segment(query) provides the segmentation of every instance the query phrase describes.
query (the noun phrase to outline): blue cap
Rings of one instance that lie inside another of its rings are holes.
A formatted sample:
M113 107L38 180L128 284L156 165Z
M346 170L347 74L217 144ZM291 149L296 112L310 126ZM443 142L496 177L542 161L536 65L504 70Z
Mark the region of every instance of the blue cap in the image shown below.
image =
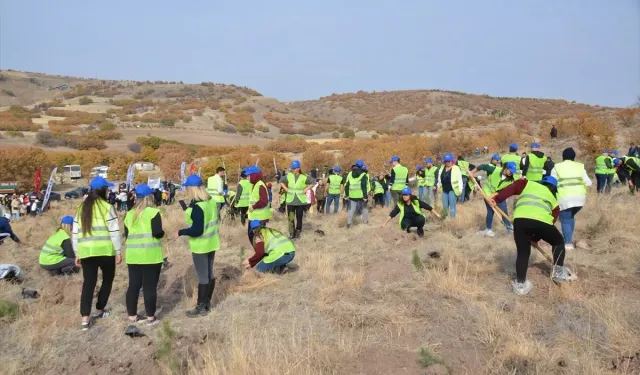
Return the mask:
M518 145L516 143L512 143L509 147L511 151L517 151L518 149Z
M411 193L412 193L410 188L409 187L405 187L401 192L402 195L411 195Z
M393 156L392 155L391 162L400 161L400 158L397 156Z
M427 158L425 161L426 164L433 164L433 162L432 158Z
M515 162L510 161L510 162L505 163L505 168L509 169L512 173L513 174L515 174L517 170L517 167Z
M498 154L496 153L492 155L492 159L490 160L495 160L499 161L501 160L501 156Z
M615 155L618 155L618 151L616 150L612 150L609 152Z
M249 226L250 230L253 230L261 226L263 226L262 222L259 220L252 220L249 222Z
M422 170L423 168L423 167L420 163L418 166L417 164L416 170Z
M338 173L341 172L341 168L338 166L337 166L333 168L334 173Z
M531 144L531 148L540 148L541 146L538 142L534 142Z
M192 174L187 178L185 182L185 183L181 185L187 187L191 186L194 187L199 187L203 185L203 183L201 177L196 174Z
M61 221L61 225L62 224L72 225L73 224L74 218L71 216L67 216L69 215L62 217Z
M248 176L252 174L258 173L261 172L260 168L254 165L255 166L250 166L246 168L245 169L245 174Z
M619 159L618 158L614 158L613 160L614 166L618 164Z
M609 152L609 150L605 149L604 148L603 153L608 154Z
M446 162L450 162L454 160L452 159L454 159L452 154L450 153L448 153L444 155L443 161Z
M241 169L241 173L242 173L246 175L246 170L247 172L248 167L245 167Z
M135 193L137 198L143 198L153 193L153 190L146 184L139 184L135 189Z
M541 182L544 183L550 184L557 187L558 181L557 183L557 179L551 176L544 176Z
M100 176L96 176L98 177L95 177L91 180L90 185L91 189L96 189L106 187L113 187L114 185L106 180L106 179Z
M364 164L363 160L359 159L355 162L355 165L359 167L363 167L364 165Z
M301 168L301 164L299 160L295 160L291 163L290 168L292 169L296 169Z

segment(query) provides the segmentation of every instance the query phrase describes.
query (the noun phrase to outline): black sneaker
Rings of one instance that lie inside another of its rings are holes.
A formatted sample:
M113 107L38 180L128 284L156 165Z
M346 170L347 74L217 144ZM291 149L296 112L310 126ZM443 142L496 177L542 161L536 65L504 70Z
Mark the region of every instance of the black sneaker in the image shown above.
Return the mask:
M186 311L186 315L189 317L198 317L207 315L209 312L204 304L198 304L194 309Z
M101 313L95 314L90 317L93 319L100 319L107 318L110 314L110 310L106 309L104 309Z
M129 323L135 323L133 324L146 320L146 318L142 316L138 315L137 314L133 320L129 317L128 318Z

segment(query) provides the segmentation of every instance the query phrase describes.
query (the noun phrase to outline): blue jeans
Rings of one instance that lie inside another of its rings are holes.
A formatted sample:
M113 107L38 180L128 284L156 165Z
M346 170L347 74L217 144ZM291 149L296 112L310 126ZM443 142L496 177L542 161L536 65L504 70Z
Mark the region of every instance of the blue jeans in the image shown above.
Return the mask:
M485 205L487 210L486 223L486 228L490 230L492 229L492 224L494 216L494 212L490 205L485 201ZM501 201L503 202L498 203L497 207L501 209L504 213L508 215L507 205L506 201ZM512 226L507 219L503 217L503 223L509 232L514 230Z
M255 267L256 270L263 273L270 272L279 271L280 268L285 266L293 260L295 256L295 252L291 252L282 256L271 263L265 263L264 261L260 261Z
M573 207L559 212L559 221L560 219L565 244L573 244L573 235L575 228L575 215L580 211L582 207Z
M334 205L334 209L333 214L337 213L339 210L340 194L328 194L326 201L326 207L325 211L326 213L330 213L330 209L333 201Z
M463 190L462 194L458 197L460 203L464 203L465 202L466 192L468 181L468 176L462 176L462 180Z
M608 175L604 174L596 174L597 188L597 192L600 193L607 191L608 191L607 187L608 179Z
M392 197L390 191L386 191L384 197L385 201L385 205L387 208L389 207L392 200Z
M446 192L442 191L442 198L443 208L448 211L450 217L455 218L456 216L456 208L457 198L454 191L452 190L448 192Z
M423 186L419 186L418 189L418 199L422 201L425 201L423 200L425 193L425 187Z
M610 192L612 187L613 183L614 174L607 174L607 192Z

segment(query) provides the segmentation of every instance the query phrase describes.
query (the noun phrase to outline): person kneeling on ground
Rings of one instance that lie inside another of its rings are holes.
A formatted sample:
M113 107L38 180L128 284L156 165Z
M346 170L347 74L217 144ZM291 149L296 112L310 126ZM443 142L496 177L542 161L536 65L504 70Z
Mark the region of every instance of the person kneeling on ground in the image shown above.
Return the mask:
M564 238L554 224L559 214L559 206L557 200L557 180L551 176L545 176L540 183L524 179L517 180L512 184L495 194L489 203L493 208L514 194L520 196L516 202L514 214L514 237L517 249L516 268L516 279L512 281L512 287L515 294L522 295L528 294L533 287L531 282L526 278L532 243L537 244L538 240L543 240L552 246L553 264L552 280L556 282L563 282L570 279L564 264L565 250Z
M70 235L72 231L73 220L73 216L64 216L61 220L60 225L56 232L47 239L40 252L39 261L40 266L45 270L49 271L52 275L69 274L74 273L80 270L75 264L75 256Z
M242 264L245 269L253 267L260 272L267 272L282 273L286 267L295 257L295 246L283 233L271 228L266 228L262 222L258 220L251 220L249 225L254 234L252 243L255 253L251 258L244 260Z
M424 209L432 212L435 216L440 217L438 213L432 210L433 208L428 204L420 200L411 193L411 189L407 187L401 191L401 198L389 215L389 217L381 227L384 229L391 219L400 214L399 221L399 228L402 230L406 230L408 234L411 227L416 227L418 236L423 238L424 234L424 227L426 220L424 215L421 210Z

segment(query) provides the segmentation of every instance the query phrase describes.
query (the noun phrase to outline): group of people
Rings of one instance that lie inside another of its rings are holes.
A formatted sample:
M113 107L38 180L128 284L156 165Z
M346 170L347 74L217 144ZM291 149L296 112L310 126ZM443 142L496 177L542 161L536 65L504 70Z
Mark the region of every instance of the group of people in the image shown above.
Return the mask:
M10 194L12 195L7 194L2 197L1 203L4 209L4 211L10 214L10 218L17 221L21 218L28 216L36 216L40 209L41 208L44 194L37 194L34 193L30 194Z

